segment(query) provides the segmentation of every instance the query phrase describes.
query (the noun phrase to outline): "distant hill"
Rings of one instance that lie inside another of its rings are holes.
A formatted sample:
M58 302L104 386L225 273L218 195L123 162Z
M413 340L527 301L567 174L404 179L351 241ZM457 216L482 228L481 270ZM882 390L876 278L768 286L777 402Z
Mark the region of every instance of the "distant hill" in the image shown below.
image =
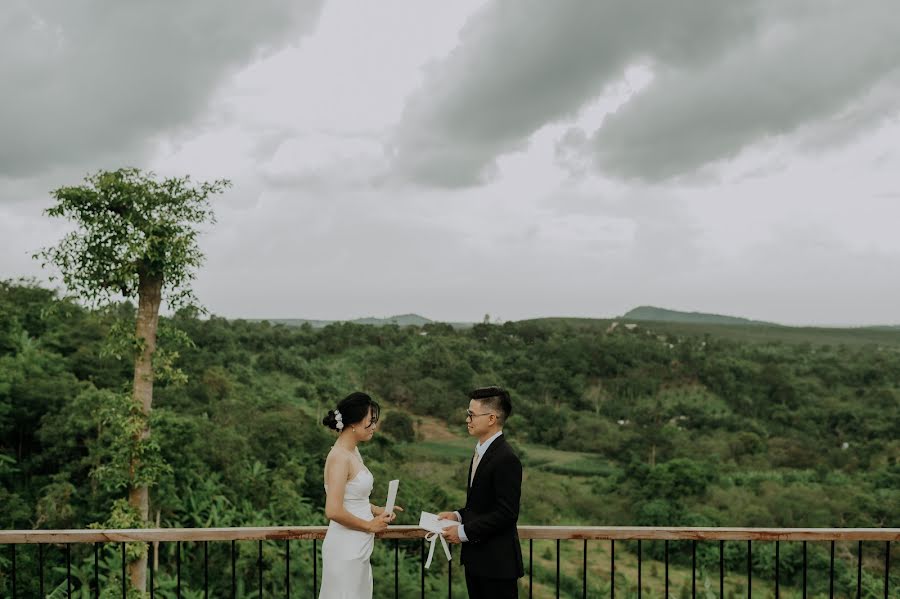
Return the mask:
M365 324L379 326L390 324L394 324L400 326L422 326L434 322L434 321L416 314L404 314L383 318L369 317L356 319L350 322L357 324Z
M700 337L709 336L728 339L742 343L769 343L778 342L796 344L861 346L867 345L900 348L900 327L887 326L881 327L811 327L755 324L751 326L744 324L639 320L624 319L626 323L630 320L639 325L636 330L641 333L670 334L682 337ZM623 319L603 319L560 317L550 317L524 320L520 322L548 328L548 330L569 328L578 331L608 332L611 325ZM617 328L620 332L624 327Z
M323 320L299 319L243 319L252 322L258 322L267 321L272 324L278 324L288 326L294 326L298 327L307 324L314 328L323 328L328 325L339 321Z
M649 306L641 306L633 309L621 317L623 319L662 322L671 322L701 324L711 324L780 326L774 323L752 320L740 317L694 312L684 312Z
M279 324L287 326L300 326L307 324L314 328L323 328L331 324L345 322L356 324L376 326L393 325L402 326L415 326L419 327L437 322L416 314L404 314L384 318L372 317L366 317L349 320L327 320L293 319L289 318L283 319L248 319L248 320L257 322L265 320L273 324ZM456 328L467 328L472 326L472 323L460 323L446 323Z

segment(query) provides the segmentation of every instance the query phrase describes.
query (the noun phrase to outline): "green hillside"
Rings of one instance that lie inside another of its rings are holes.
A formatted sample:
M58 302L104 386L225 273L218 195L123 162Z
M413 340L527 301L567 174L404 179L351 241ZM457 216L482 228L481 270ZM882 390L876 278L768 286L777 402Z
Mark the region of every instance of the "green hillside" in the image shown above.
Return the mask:
M615 319L600 319L555 317L527 320L519 323L544 323L549 326L562 326L584 333L604 334L612 327L616 328L634 325L633 333L649 335L670 335L675 339L693 338L702 339L708 337L741 343L760 344L783 343L795 345L828 346L861 346L900 347L900 327L853 327L849 328L827 327L796 327L777 325L762 325L698 323L654 321L635 321Z
M672 310L650 306L641 306L631 310L620 318L624 320L636 320L704 324L747 325L758 325L779 326L773 324L739 317L695 312L688 312Z
M520 520L521 524L900 527L900 331L865 329L802 329L741 325L640 322L582 319L546 319L456 328L438 323L410 326L334 323L319 329L181 314L163 320L161 340L179 371L160 381L155 390L153 434L159 449L158 484L151 490L151 510L168 527L324 524L322 468L334 436L320 424L323 413L351 390L366 389L385 407L377 436L361 450L377 481L372 500L382 501L390 478L401 478L404 513L398 524L415 523L419 512L460 507L472 440L462 435L466 390L487 383L510 388L515 408L506 430L526 467ZM79 528L120 523L125 470L120 450L130 411L121 399L130 382L131 362L105 350L111 327L134 316L130 305L94 313L33 285L0 281L0 524L4 528ZM783 544L782 593L796 588L800 576L795 544ZM884 547L867 546L865 593L877 595ZM418 589L418 545L403 550L401 589ZM855 592L855 564L849 552L838 563L838 595ZM815 594L822 594L824 547L812 546L810 580ZM756 578L771 580L772 548L761 543L752 568ZM537 545L541 586L553 579L553 546ZM171 584L174 546L162 545L160 582ZM238 557L241 575L255 576L255 547L247 547ZM729 573L746 567L743 551L736 543L725 557ZM683 573L690 562L685 546L673 546L673 571ZM376 543L375 568L393 568L390 547ZM0 595L8 596L8 552L0 550ZM265 570L268 594L279 595L282 571ZM446 589L440 567L427 575L430 593ZM75 553L75 570L92 572L92 555ZM198 580L197 560L184 564L185 586ZM19 555L23 576L36 571L33 554ZM701 564L710 570L719 564L711 549L702 549ZM632 564L634 547L627 544L616 549L624 564ZM564 566L570 592L577 581L577 566ZM268 563L279 563L279 546L267 543ZM297 570L311 569L307 550L296 557ZM660 560L659 547L647 543L645 559ZM116 547L109 546L103 559L115 565ZM375 597L391 597L393 589L382 584ZM576 548L562 545L571 560L578 560ZM219 579L210 596L225 596ZM59 569L61 552L48 554Z

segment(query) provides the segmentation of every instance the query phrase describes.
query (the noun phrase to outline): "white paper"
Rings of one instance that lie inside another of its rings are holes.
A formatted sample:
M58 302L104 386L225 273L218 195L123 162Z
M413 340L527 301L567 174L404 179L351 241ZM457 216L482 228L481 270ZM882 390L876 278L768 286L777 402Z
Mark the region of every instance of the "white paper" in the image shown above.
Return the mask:
M430 546L427 559L424 568L430 569L434 553L435 543L439 539L445 554L448 561L452 561L452 555L443 534L443 528L459 524L459 522L446 519L439 519L437 515L423 511L420 516L419 527L428 531L424 539L430 542Z
M385 513L390 513L394 511L395 504L399 485L399 479L389 481L388 495L385 507Z
M438 533L438 534L442 533L443 528L450 526L458 525L459 522L447 519L439 519L438 515L422 511L420 516L419 527L430 532Z

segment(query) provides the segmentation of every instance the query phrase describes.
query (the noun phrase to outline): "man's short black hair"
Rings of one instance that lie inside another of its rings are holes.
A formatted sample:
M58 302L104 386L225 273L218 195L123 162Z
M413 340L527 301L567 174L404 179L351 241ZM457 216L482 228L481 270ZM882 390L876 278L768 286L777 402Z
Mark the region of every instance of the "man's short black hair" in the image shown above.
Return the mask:
M506 422L512 412L511 400L508 391L498 386L490 386L474 389L469 394L469 398L479 401L487 408L496 412L501 426Z

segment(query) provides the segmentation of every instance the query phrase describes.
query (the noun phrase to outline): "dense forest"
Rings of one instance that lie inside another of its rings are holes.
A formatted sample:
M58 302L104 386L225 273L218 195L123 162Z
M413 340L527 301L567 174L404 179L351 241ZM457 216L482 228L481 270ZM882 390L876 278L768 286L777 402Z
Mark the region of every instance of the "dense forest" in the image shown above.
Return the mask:
M415 524L420 510L436 511L461 506L465 468L472 442L463 435L467 389L494 383L510 389L515 411L505 430L523 458L526 474L520 524L763 526L794 527L900 527L900 331L806 331L746 327L553 319L456 327L437 323L404 327L337 323L321 328L232 320L182 311L162 320L159 339L172 368L157 384L152 424L159 457L151 501L152 518L169 527L325 524L322 466L334 436L320 424L322 414L351 390L366 390L385 408L378 436L361 450L376 478L375 501L383 500L388 478L402 478L400 503L408 509L397 524ZM93 312L34 283L6 281L0 284L0 522L3 529L115 527L123 514L124 463L115 439L128 420L127 390L134 366L107 343L113 327L135 316L131 304ZM867 547L866 593L880 594L885 547ZM266 586L274 592L284 579L281 546L266 544ZM404 549L402 589L418 589L419 545ZM849 553L841 551L838 576L840 594L855 593L856 567ZM781 548L785 586L800 580L798 543ZM754 548L753 567L760 577L772 579L774 552L771 543ZM728 569L740 571L746 559L744 544L727 546ZM253 581L256 547L241 548L242 577ZM700 547L700 567L718 568L718 547ZM6 597L10 562L6 551L0 552L0 594ZM172 596L171 572L161 565L158 597ZM373 558L376 570L394 565L388 548L379 546ZM93 562L86 549L76 554L75 569L85 577ZM821 569L827 560L824 547L813 547L810 567ZM102 554L111 578L117 574L115 546ZM689 564L687 547L672 547L675 564ZM35 558L21 549L20 568L33 572ZM217 548L209 558L225 572L227 555ZM310 553L298 553L293 568L310 568ZM662 547L646 542L647 559L660 559ZM810 581L812 592L828 592L822 577ZM562 588L574 588L577 569L571 568ZM445 588L436 567L429 588ZM551 563L550 548L538 551L538 559ZM554 574L549 565L537 575L539 582ZM162 547L161 563L171 558L172 547ZM194 575L187 557L184 576Z

